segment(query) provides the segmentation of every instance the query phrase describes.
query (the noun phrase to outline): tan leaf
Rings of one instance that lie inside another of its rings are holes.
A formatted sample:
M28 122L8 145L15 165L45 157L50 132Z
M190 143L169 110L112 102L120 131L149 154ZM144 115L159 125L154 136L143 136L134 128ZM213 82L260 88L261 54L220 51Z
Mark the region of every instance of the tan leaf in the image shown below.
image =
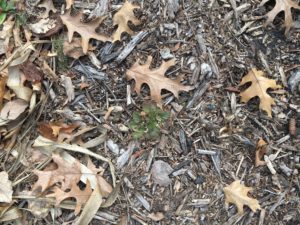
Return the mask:
M39 191L43 192L50 187L57 183L61 183L61 189L64 190L71 188L73 183L77 183L80 181L81 175L80 165L79 161L75 161L74 163L70 164L65 161L59 154L53 154L52 157L53 160L57 166L57 169L53 170L45 171L34 170L33 172L38 176L38 180L37 181L33 186L32 190L35 191L41 190Z
M28 107L28 103L25 101L21 99L17 99L6 103L2 109L0 113L0 118L3 119L10 120L14 120L18 118L26 109Z
M88 169L89 169L94 173L97 178L97 179L99 186L100 191L102 196L107 198L112 191L113 190L111 185L101 176L104 174L97 174L100 172L104 173L104 169L102 168L96 168L95 166L90 159L89 157L87 165Z
M259 109L266 111L269 117L272 117L272 113L271 108L272 105L276 105L274 100L267 92L268 88L275 89L281 88L281 86L276 84L276 80L269 79L263 76L265 72L261 71L256 70L258 69L252 68L248 73L246 76L244 76L239 86L241 86L247 83L251 82L251 86L249 87L244 91L240 92L241 100L242 102L246 103L251 99L255 97L259 97L260 99Z
M241 184L240 180L237 180L233 182L228 186L224 188L225 198L225 204L233 203L237 206L238 212L239 214L243 214L244 211L242 206L247 205L254 213L257 209L261 209L258 200L251 198L247 196L248 192L252 190L252 188L250 187L246 187L245 185Z
M63 50L64 54L72 58L76 59L81 58L79 57L86 55L83 52L82 45L81 47L81 42L80 38L73 38L73 40L72 42L64 41L63 48Z
M51 0L44 0L41 5L40 3L38 6L40 8L45 8L45 12L43 14L42 18L46 18L49 17L50 10L51 11L54 13L58 12L57 11L53 4L53 1Z
M273 9L266 14L267 19L266 21L266 25L268 25L272 23L277 15L281 12L284 11L285 20L284 24L285 28L285 35L287 35L290 30L294 25L294 22L292 17L292 13L291 9L300 9L300 7L297 2L298 1L292 0L276 0L276 3ZM261 6L270 0L263 0L260 5Z
M74 210L75 215L78 215L81 209L82 205L84 205L88 200L92 193L92 191L89 180L88 182L87 180L86 187L84 190L81 190L77 184L77 182L73 180L72 185L71 183L70 191L66 192L61 189L57 187L54 187L52 191L54 192L52 194L48 194L47 197L55 197L56 201L56 205L58 205L64 200L68 198L74 198L76 199L76 203L75 212Z
M179 95L179 91L188 91L193 89L193 87L181 84L179 79L174 80L168 78L164 76L165 72L172 66L175 65L175 59L167 61L163 61L162 65L158 68L154 69L149 69L152 59L150 55L144 65L140 65L139 62L134 63L131 68L126 71L127 80L135 80L135 90L139 95L142 84L147 84L150 89L151 99L155 101L158 105L158 106L162 107L162 100L161 91L164 89L169 91L173 93L177 99Z
M96 33L96 29L102 22L105 18L106 17L100 17L92 21L87 23L84 23L80 20L82 20L83 12L78 13L78 14L74 17L70 15L70 11L69 11L63 15L61 15L62 22L67 26L68 32L68 41L71 42L73 38L74 32L76 32L81 35L82 41L82 48L84 53L86 54L88 50L89 44L89 40L91 39L95 39L103 42L110 41L112 39L104 35Z
M8 178L8 173L4 171L3 171L1 172L0 173L0 202L3 203L10 203L12 200L12 193L13 195L12 185L11 181Z
M131 35L135 33L128 27L128 22L131 21L134 25L138 25L142 22L136 18L134 14L134 9L137 9L141 7L134 5L131 3L127 1L126 0L124 4L121 8L114 16L113 19L114 25L118 25L117 29L113 35L113 40L114 42L120 40L121 38L121 34L124 32L126 32Z
M32 89L24 85L25 80L26 80L23 74L18 66L12 66L14 67L9 67L8 70L9 74L7 82L7 87L8 87L12 90L13 90L17 97L26 101L29 102L31 98L32 94Z
M70 9L74 3L74 0L66 0L66 9Z
M261 137L257 143L256 147L255 160L255 164L256 168L258 166L265 165L266 163L266 162L262 160L263 156L266 154L267 150L267 144Z

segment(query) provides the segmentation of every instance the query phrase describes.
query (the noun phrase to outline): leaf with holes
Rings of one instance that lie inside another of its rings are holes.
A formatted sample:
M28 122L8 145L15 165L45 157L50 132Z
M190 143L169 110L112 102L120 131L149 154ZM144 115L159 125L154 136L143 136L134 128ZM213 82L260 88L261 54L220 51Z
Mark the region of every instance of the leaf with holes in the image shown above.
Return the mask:
M294 22L292 16L292 8L300 10L300 5L294 0L276 0L276 3L273 9L266 14L267 19L265 24L268 25L272 23L277 15L281 12L284 11L285 20L284 24L285 28L285 35L287 35L292 27L294 26ZM260 5L261 6L270 0L263 0Z
M228 205L229 203L233 203L237 206L238 212L239 214L243 214L244 211L242 206L247 205L254 213L257 209L261 209L258 200L251 198L247 196L249 191L253 190L252 189L251 187L246 187L245 185L241 184L240 180L237 180L233 182L228 186L224 188L225 198L225 204Z
M74 32L76 32L81 35L82 40L81 44L83 49L84 54L86 54L88 50L89 44L90 39L95 39L103 42L110 41L112 39L105 35L97 33L96 29L102 22L105 18L106 17L100 17L94 20L87 23L82 22L83 13L82 11L75 16L71 16L69 10L68 12L61 16L62 21L66 26L68 30L68 41L71 42L73 38Z
M257 69L253 68L248 72L249 73L245 76L244 76L239 86L241 86L247 83L251 82L251 86L249 87L245 90L240 93L241 99L242 102L246 103L251 99L255 97L259 97L260 98L260 102L259 107L261 110L266 111L269 117L272 117L271 106L276 104L274 100L267 92L268 89L277 89L281 88L281 86L276 84L276 80L269 79L263 76L264 75L264 71L258 71Z
M150 89L151 99L157 103L159 107L162 107L162 99L161 92L163 89L172 92L177 99L179 95L179 91L190 91L195 87L190 86L186 86L180 83L181 76L175 80L165 77L164 75L169 68L175 64L175 59L167 61L163 61L162 65L158 68L154 69L149 69L153 57L149 56L145 64L141 65L137 62L131 66L131 68L126 71L127 80L135 80L135 90L139 95L142 84L147 84Z
M119 40L121 39L121 35L124 31L125 32L131 35L134 33L130 28L128 25L129 20L130 21L135 25L140 25L141 21L136 18L133 10L136 9L141 8L138 6L136 6L131 3L127 1L126 1L120 10L114 15L113 19L114 25L118 25L117 29L113 35L113 40L114 42Z

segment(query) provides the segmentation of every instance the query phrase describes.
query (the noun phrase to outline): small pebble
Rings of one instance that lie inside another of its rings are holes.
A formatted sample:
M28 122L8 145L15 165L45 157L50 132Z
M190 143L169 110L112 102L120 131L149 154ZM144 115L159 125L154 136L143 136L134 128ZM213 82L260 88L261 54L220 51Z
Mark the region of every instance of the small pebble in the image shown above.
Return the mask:
M205 181L205 177L200 175L198 176L197 177L194 181L194 182L196 185L200 185L204 183Z

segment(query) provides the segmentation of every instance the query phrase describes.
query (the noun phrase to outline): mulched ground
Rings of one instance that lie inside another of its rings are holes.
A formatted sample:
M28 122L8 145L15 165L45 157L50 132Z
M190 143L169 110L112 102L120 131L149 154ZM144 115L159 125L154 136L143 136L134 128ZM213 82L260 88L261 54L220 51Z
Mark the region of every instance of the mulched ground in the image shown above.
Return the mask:
M123 42L115 45L94 42L97 47L94 51L104 66L101 72L104 78L93 82L93 78L75 68L95 68L87 57L71 61L68 72L73 74L72 80L74 85L80 84L82 75L90 85L86 90L75 89L75 101L65 104L66 94L60 82L53 82L52 87L56 95L56 99L49 98L39 121L55 121L65 118L61 112L66 106L74 112L80 114L87 125L99 125L91 114L101 119L109 106L123 106L123 113L112 113L106 123L112 128L108 133L108 137L121 148L126 149L133 143L131 132L121 132L118 126L123 125L128 127L133 112L140 111L144 102L149 102L149 88L145 85L140 96L133 91L133 82L126 82L125 71L137 60L145 60L150 54L153 58L152 68L158 67L162 61L162 50L169 49L171 54L176 58L177 64L167 72L167 76L172 77L184 74L184 83L196 86L193 91L181 93L178 100L165 91L164 109L172 114L162 128L160 137L156 140L142 140L134 142L135 148L127 166L116 171L117 177L123 180L118 198L113 206L98 213L92 224L117 224L122 216L128 217L129 224L269 224L300 224L300 187L299 178L300 138L289 136L288 123L291 118L300 118L300 90L292 92L288 86L284 87L285 93L271 92L277 104L272 108L273 118L269 117L258 109L259 99L251 100L247 105L239 102L238 84L251 67L255 67L266 72L266 76L276 80L279 84L284 85L279 70L283 69L287 79L300 67L300 32L294 29L288 37L284 37L283 18L282 14L275 20L274 27L262 27L264 19L257 19L271 9L273 1L265 6L258 8L260 1L236 1L237 6L250 4L248 9L235 18L230 1L181 0L178 11L172 19L166 8L167 1L136 1L143 7L137 14L144 22L135 31L148 31L148 34L120 64L116 60L121 49L127 45L131 37L124 35ZM259 200L262 210L254 213L247 206L243 215L239 215L235 206L225 207L223 188L236 179L240 179L248 186L253 187L252 197ZM154 184L150 175L151 163L157 160L166 161L173 169L170 175L172 182L169 186L163 187ZM256 143L262 137L268 144L268 155L279 153L273 164L277 173L273 176L267 166L254 167ZM63 210L63 214L52 223L51 218L37 220L32 217L32 224L60 224L75 217L67 210ZM95 150L116 163L117 157L104 145ZM155 222L147 217L149 213L161 212L165 218L159 222ZM129 85L134 103L127 106L127 94ZM25 140L32 140L38 135L33 127ZM112 33L111 23L106 21L107 33ZM110 6L122 4L122 1L111 1ZM300 13L295 11L295 19L300 18ZM61 4L57 0L56 7ZM229 17L228 22L223 20ZM242 29L247 24L248 28Z

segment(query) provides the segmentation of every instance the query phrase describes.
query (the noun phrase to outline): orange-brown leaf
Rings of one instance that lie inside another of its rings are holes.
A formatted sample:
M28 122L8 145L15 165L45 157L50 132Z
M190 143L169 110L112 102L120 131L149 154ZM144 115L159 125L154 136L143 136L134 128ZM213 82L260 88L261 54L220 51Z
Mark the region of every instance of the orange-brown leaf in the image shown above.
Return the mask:
M139 95L142 84L147 84L150 89L151 99L155 101L158 105L158 106L162 107L162 100L161 91L164 89L169 91L173 93L177 99L179 95L179 91L188 91L193 89L193 87L184 85L180 83L180 80L175 80L168 78L164 76L165 72L172 66L175 65L175 59L167 61L163 61L162 65L158 68L154 69L149 69L152 59L150 55L145 64L141 65L137 62L133 64L131 68L126 71L126 76L128 80L135 80L135 90Z
M271 108L272 105L276 105L274 100L267 92L268 88L275 89L281 88L281 86L276 84L276 80L269 79L263 76L264 75L263 71L258 71L257 69L253 68L248 72L249 73L245 76L244 76L239 86L241 86L247 83L251 82L251 86L249 87L245 90L240 93L241 101L245 103L246 103L251 99L255 97L259 97L260 98L260 102L259 107L261 110L266 111L269 117L272 117L272 113Z
M113 40L114 42L119 40L121 39L121 35L124 31L125 32L131 35L135 33L130 29L131 28L127 25L130 20L134 25L138 25L142 22L136 18L134 14L134 9L137 9L141 7L134 5L131 3L127 1L125 1L125 2L121 9L114 15L113 19L114 25L118 25L117 29L113 35Z
M287 35L290 30L294 25L294 22L292 16L292 12L291 10L292 8L300 10L300 6L298 4L295 0L276 0L276 3L273 9L266 14L267 19L266 21L266 25L268 25L272 23L275 18L280 12L284 11L285 20L284 24L285 28L285 35ZM260 5L264 5L265 3L269 1L270 0L263 0Z
M61 140L60 136L62 136L62 137L66 135L72 134L75 129L78 128L78 125L72 124L69 125L62 122L41 122L38 127L38 131L42 136L54 141Z
M233 203L237 206L238 212L239 214L243 214L244 210L243 211L243 206L246 205L254 212L258 209L260 209L260 206L258 200L251 198L247 196L249 191L253 190L252 189L251 187L246 187L245 185L241 184L240 180L237 180L233 182L228 186L224 188L225 198L225 204Z
M264 161L262 161L262 158L267 151L267 144L261 137L258 142L257 141L255 156L255 164L256 168L258 166L264 165L267 163Z
M38 191L39 189L42 193L43 192L50 187L57 183L61 183L61 189L64 190L69 189L71 188L73 183L77 183L80 181L81 175L80 165L79 161L77 161L72 164L71 165L64 160L59 154L53 154L52 156L53 160L57 166L57 169L53 170L44 171L34 170L33 172L38 176L38 180L37 181L33 186L32 190L34 191Z
M56 205L58 205L64 200L68 198L75 198L76 200L76 204L74 213L76 214L74 215L78 215L80 211L82 206L87 202L92 193L92 189L89 181L87 181L86 184L86 188L83 190L80 189L76 182L73 182L72 185L70 189L70 191L66 192L61 189L57 187L54 187L52 191L54 192L52 194L48 194L47 197L55 197L56 201Z
M62 22L67 26L68 32L68 41L71 42L73 38L74 32L76 32L81 35L82 41L82 48L84 53L86 54L88 50L89 44L90 39L95 39L103 42L110 41L112 39L102 34L100 34L96 33L96 29L99 25L105 18L106 17L100 17L90 22L86 23L82 22L83 11L82 13L82 11L75 16L71 16L70 13L70 9L68 12L63 15L61 15Z

